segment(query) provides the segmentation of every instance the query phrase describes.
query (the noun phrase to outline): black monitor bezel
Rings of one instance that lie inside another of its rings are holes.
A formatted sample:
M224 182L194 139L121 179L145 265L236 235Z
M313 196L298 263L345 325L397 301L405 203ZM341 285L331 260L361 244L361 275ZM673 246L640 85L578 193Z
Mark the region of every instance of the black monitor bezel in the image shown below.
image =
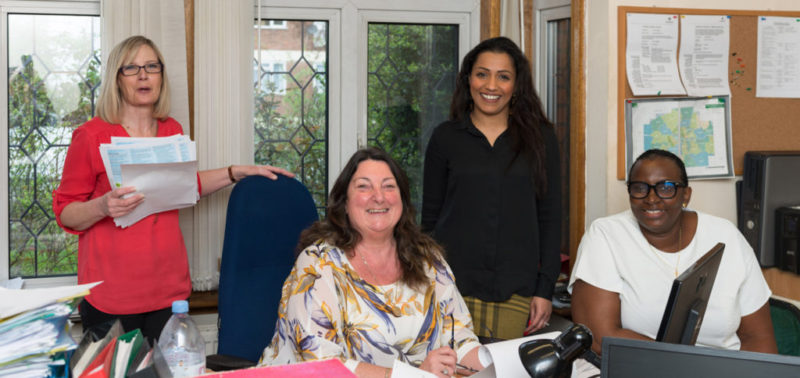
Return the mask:
M674 280L655 341L693 345L696 341L725 248L725 243L718 243L678 277Z
M794 373L800 371L800 357L735 350L719 349L688 345L611 337L604 337L602 343L601 377L606 378L613 374L615 378L639 377L644 376L651 378L670 377L680 376L685 377L725 376L726 378L737 377L751 377L750 372L741 370L737 371L731 364L723 364L733 360L742 361L743 364L751 364L755 362L771 364L776 364L775 368L783 370L784 365ZM614 347L643 350L652 353L652 358L645 359L634 358L612 361L614 357L618 358L620 350ZM707 365L701 366L681 360L681 356L707 358ZM757 376L782 377L786 375L777 375L767 370L763 370L764 365L759 365L753 369L762 368ZM631 375L620 375L618 368L628 368ZM708 370L714 370L725 375L713 374L708 376ZM612 372L611 364L615 365Z

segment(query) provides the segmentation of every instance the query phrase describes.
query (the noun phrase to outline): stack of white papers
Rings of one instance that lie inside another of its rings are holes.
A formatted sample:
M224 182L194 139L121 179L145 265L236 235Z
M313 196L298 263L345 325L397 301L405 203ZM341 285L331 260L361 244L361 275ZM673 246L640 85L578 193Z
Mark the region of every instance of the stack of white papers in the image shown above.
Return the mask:
M68 319L81 297L87 294L89 289L98 283L48 289L38 289L24 290L0 288L0 377L12 376L17 377L36 377L47 376L55 369L66 369L67 352L76 348L76 343L69 335L69 323Z
M199 198L197 182L197 164L195 143L183 135L174 135L169 137L147 138L112 137L111 144L100 144L100 153L112 188L134 186L138 192L145 195L144 201L129 214L114 219L116 225L125 228L149 215L160 212L193 206Z

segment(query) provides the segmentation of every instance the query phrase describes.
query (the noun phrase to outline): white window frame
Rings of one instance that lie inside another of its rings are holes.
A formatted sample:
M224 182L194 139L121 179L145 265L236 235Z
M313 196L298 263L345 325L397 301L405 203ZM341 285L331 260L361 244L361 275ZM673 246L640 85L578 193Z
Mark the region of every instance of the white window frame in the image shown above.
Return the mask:
M100 0L78 1L73 0L57 1L14 1L0 0L0 72L4 72L0 77L0 139L0 181L0 195L3 199L0 203L0 221L4 230L0 235L0 280L9 279L9 246L8 223L9 219L8 198L9 194L8 185L8 61L8 34L7 23L8 15L12 13L80 15L100 16ZM25 279L25 287L29 288L77 284L77 275L67 276Z
M262 26L263 29L287 29L287 24L281 20L267 20L267 23L263 25ZM277 25L276 21L280 21L282 23L278 24Z
M556 56L553 52L548 50L547 29L549 21L571 18L571 0L540 0L535 2L534 9L533 29L535 34L534 39L534 85L545 110L550 109L550 97L554 95L555 88L554 81L551 72L555 65ZM553 116L549 110L547 114L549 118Z
M464 55L480 41L480 0L403 0L253 0L256 17L273 19L324 20L327 15L329 21L328 66L328 120L328 188L332 188L334 182L349 157L360 147L367 146L367 35L369 22L455 24L459 25L459 64ZM356 64L341 64L341 57L356 57ZM250 129L242 131L253 136L253 125L241 125ZM343 41L357 41L357 43L343 43ZM335 24L329 20L336 20Z

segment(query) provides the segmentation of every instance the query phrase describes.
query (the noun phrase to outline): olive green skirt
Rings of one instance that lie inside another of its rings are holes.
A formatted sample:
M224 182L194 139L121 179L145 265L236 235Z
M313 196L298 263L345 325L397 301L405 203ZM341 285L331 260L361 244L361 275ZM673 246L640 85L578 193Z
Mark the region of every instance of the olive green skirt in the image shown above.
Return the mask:
M464 300L471 314L473 322L474 330L476 335L486 339L502 339L504 340L522 337L524 330L527 326L530 313L530 304L533 297L524 297L513 293L511 298L503 302L486 302L474 297L464 297Z

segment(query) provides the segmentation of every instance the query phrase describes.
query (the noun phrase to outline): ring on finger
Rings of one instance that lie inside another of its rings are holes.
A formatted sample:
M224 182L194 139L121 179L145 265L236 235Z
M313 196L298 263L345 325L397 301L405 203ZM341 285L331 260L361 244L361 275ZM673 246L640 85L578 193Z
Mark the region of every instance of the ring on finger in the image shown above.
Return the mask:
M447 375L449 375L449 370L446 368L442 370L442 374Z

